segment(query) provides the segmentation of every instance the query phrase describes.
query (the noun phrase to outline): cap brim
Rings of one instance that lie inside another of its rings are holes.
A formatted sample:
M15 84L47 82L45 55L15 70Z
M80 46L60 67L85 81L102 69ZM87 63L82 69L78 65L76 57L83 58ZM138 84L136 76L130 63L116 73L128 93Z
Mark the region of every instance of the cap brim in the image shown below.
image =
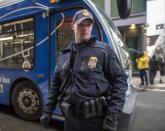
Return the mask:
M93 19L90 17L84 17L80 19L75 22L76 24L80 24L82 21L86 20L90 20L91 22L92 23L93 23Z

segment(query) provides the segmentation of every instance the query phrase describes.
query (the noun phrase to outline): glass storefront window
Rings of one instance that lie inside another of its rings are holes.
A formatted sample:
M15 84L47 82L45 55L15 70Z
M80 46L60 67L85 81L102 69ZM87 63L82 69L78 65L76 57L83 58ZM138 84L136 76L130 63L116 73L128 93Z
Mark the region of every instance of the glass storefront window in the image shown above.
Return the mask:
M133 69L136 70L137 70L137 66L136 61L137 56L139 55L142 47L140 46L142 45L141 40L141 29L139 26L138 28L132 29L123 28L119 28L120 31L125 38L126 43L129 51L132 62Z
M119 16L117 6L117 1L115 0L111 0L111 16L114 17L118 17Z
M104 0L92 0L94 4L95 3L97 6L97 7L101 8L103 11L105 9L104 4Z
M133 0L133 8L132 13L134 13L145 12L146 10L146 0Z
M145 12L146 10L146 0L133 0L133 3L132 14L136 13ZM111 10L112 8L111 16L114 17L118 17L119 16L117 6L117 1L115 0L111 0Z

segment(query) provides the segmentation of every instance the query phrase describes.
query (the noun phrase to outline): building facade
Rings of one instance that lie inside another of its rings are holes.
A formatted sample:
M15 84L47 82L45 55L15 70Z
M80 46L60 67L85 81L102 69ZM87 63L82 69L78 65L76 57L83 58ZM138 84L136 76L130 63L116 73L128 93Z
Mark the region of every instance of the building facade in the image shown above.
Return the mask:
M157 47L160 47L165 59L165 1L163 0L157 0L155 1L151 0L147 0L147 31L146 36L147 34L147 48L150 55L151 57L157 52L155 52Z

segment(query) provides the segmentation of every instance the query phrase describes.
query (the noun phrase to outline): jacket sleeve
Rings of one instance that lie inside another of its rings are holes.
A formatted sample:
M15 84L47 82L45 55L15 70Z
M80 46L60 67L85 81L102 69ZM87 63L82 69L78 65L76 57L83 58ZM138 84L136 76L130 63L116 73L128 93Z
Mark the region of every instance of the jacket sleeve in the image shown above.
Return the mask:
M113 49L111 49L108 45L107 50L107 54L105 60L105 73L111 84L111 89L110 91L111 99L110 103L108 107L108 113L120 113L122 111L125 101L125 94L128 86L127 83L127 77L123 69L121 64L118 59Z
M125 93L127 89L127 78L121 65L121 64L118 59L114 51L108 46L107 48L107 52L105 58L105 74L107 78L110 82L111 84L111 88L110 93L111 99L108 106L107 110L107 114L104 119L102 129L103 127L103 131L117 131L119 120L120 114L123 108L125 101Z
M52 83L49 93L48 100L45 107L45 113L49 114L53 114L52 113L55 108L58 101L58 97L60 93L60 87L62 82L61 81L59 71L59 66L57 63L55 70Z

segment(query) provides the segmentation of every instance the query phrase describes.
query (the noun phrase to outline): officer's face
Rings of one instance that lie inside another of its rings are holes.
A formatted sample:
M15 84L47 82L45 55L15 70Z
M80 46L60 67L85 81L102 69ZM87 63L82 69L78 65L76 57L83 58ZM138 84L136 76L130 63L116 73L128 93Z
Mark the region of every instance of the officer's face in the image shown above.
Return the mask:
M76 24L76 22L73 26L74 33L75 35L75 39L77 43L79 43L87 41L90 39L93 25L90 20L86 20L82 21L80 24Z

